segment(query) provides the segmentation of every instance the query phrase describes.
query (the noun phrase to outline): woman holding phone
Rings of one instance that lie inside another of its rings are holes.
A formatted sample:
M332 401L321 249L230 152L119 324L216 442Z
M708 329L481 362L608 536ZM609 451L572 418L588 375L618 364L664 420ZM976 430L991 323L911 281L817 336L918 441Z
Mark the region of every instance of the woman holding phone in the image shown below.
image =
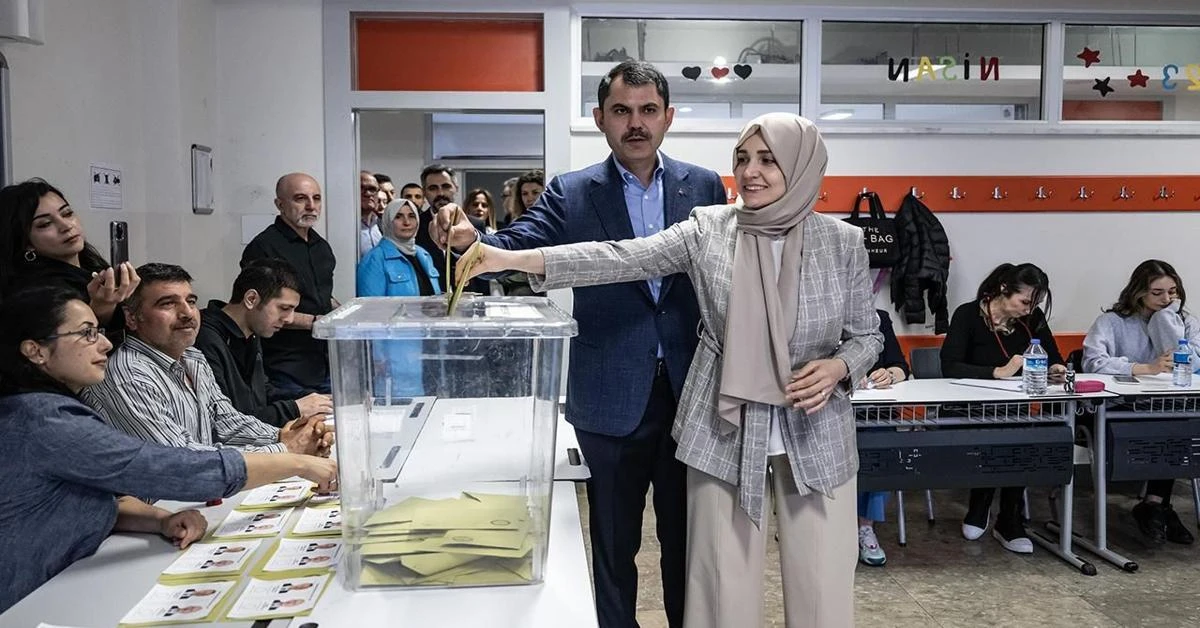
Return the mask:
M1182 280L1172 265L1164 261L1152 259L1143 262L1136 267L1115 303L1094 322L1085 338L1083 348L1083 371L1091 373L1132 376L1170 373L1173 367L1172 355L1181 339L1188 341L1193 367L1200 362L1200 320L1184 309L1186 297ZM1131 512L1141 532L1153 545L1167 542L1190 544L1195 540L1171 506L1174 479L1148 481L1145 498Z
M116 267L111 266L86 239L80 218L59 189L38 177L0 189L0 293L6 296L24 287L55 285L70 288L92 308L100 325L106 327L111 335L120 333L124 327L124 318L119 306L133 291L140 281L132 265L126 260L119 260Z

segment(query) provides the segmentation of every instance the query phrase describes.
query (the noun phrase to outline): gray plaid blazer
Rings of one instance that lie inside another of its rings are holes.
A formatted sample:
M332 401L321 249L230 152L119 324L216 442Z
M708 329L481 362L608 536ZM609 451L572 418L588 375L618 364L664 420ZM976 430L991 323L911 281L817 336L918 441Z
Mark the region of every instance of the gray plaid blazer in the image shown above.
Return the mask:
M801 495L814 491L827 495L858 473L855 421L848 393L874 363L883 345L868 272L868 258L860 228L814 212L804 222L804 248L800 281L798 322L789 345L795 369L814 359L839 357L849 366L849 375L823 409L810 415L802 411L756 403L746 405L741 430L723 430L717 407L726 317L736 239L736 215L732 205L695 208L689 219L649 237L617 242L582 243L544 248L545 276L533 278L536 290L643 280L686 271L694 284L701 312L700 342L685 382L672 434L678 442L677 457L688 466L739 487L739 504L755 522L761 522L767 469L767 453L772 413L779 419L789 461Z

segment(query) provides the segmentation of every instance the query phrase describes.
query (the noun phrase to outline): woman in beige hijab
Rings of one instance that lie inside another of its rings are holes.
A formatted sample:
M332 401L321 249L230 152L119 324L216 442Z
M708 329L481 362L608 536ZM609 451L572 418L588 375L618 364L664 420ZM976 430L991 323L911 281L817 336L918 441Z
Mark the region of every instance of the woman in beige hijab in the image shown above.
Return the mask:
M839 220L813 212L828 157L817 127L798 115L777 113L760 116L745 126L736 145L733 168L741 198L737 204L696 208L689 219L650 237L619 242L586 243L514 252L485 247L473 275L510 269L531 273L537 290L641 280L687 271L695 287L701 310L700 342L683 390L672 435L678 440L677 457L688 466L688 545L685 623L688 628L762 625L767 524L763 516L774 511L778 519L786 626L853 627L853 577L857 554L855 531L857 454L854 419L848 395L853 383L863 379L882 348L861 231Z

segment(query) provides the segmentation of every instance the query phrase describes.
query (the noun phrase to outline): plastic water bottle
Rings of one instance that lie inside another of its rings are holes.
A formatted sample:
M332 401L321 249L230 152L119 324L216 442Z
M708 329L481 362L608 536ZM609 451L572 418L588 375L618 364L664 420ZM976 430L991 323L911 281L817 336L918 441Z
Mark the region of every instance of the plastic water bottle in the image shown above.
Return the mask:
M1183 387L1190 387L1192 383L1192 379L1193 371L1191 363L1191 354L1187 339L1180 339L1176 350L1173 354L1173 377L1172 382L1174 386Z
M1024 354L1022 376L1024 392L1029 395L1042 395L1047 394L1048 357L1041 345L1040 339L1034 338Z

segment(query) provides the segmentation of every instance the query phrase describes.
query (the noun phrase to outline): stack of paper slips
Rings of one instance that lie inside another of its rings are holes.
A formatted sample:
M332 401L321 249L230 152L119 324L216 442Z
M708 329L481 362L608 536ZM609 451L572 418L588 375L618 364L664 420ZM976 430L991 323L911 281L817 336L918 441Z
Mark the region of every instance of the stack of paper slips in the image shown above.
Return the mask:
M532 552L534 542L528 508L523 496L477 493L463 493L460 497L436 500L413 497L374 513L366 523L367 534L359 541L364 562L361 583L367 586L463 586L527 583L532 580Z

